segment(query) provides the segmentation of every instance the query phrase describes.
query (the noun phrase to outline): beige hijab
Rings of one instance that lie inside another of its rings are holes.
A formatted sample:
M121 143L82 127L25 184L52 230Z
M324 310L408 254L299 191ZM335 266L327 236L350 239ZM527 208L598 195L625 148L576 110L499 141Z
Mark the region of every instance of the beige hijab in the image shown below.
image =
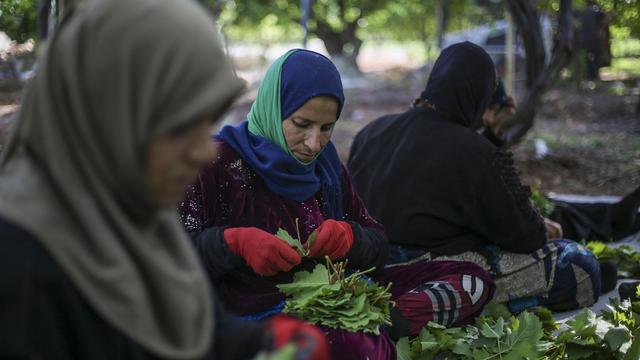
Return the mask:
M150 352L163 358L192 358L202 356L211 346L214 319L210 292L204 272L172 209L158 209L143 177L145 152L150 141L156 136L194 123L206 115L220 115L242 88L221 49L213 21L192 0L95 0L84 4L63 21L49 44L49 49L25 97L14 134L0 160L0 215L30 231L55 259L90 305L110 324Z

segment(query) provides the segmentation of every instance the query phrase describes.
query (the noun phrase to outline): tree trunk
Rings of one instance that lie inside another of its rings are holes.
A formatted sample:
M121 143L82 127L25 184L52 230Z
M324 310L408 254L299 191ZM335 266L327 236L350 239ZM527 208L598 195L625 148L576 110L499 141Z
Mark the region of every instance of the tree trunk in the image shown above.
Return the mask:
M523 39L526 55L526 78L527 93L516 114L509 120L503 133L506 147L519 143L526 133L533 127L537 108L540 104L541 98L551 85L556 81L561 69L567 65L573 52L573 32L571 0L561 0L558 25L558 31L555 41L553 52L547 66L545 66L546 58L538 14L535 8L535 0L507 0L506 5Z
M343 76L350 77L360 77L362 74L357 64L356 60L361 48L363 41L357 37L356 33L357 27L357 21L346 24L344 31L336 31L332 29L330 25L321 20L316 19L317 25L314 34L323 41L329 54Z

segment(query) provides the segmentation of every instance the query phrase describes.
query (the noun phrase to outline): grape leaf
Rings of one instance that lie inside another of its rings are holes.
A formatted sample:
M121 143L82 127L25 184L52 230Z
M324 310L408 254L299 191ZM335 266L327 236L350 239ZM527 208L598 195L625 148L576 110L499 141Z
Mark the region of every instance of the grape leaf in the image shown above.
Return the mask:
M634 336L634 340L631 345L629 349L627 350L623 359L624 360L635 360L640 359L640 332L638 332L633 334Z
M511 315L511 314L507 307L503 304L501 304L493 300L491 300L484 308L480 316L494 319L503 318L508 319Z
M408 337L401 337L396 344L397 359L400 360L413 360L410 343Z
M555 208L555 203L545 196L536 188L531 188L531 200L535 206L539 209L540 213L545 217L549 217Z
M511 333L507 335L507 344L512 350L502 359L534 359L538 357L538 353L536 345L543 336L542 325L541 321L534 315L526 311L519 314L516 321L512 321L511 325L512 329ZM512 325L517 324L517 326Z
M296 239L291 236L286 230L279 228L275 236L285 241L292 247L301 255L299 256L308 256L308 250L304 248L299 239Z
M609 330L606 334L604 338L606 342L611 350L616 351L625 343L631 339L629 330L624 327L616 327Z

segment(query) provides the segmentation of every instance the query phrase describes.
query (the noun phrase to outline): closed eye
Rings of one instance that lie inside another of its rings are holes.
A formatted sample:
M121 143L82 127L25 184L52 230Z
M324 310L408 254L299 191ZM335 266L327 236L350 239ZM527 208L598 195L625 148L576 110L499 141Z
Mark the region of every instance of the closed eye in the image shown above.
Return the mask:
M332 124L324 125L322 126L321 129L323 132L327 132L332 130L334 127L335 123L330 123Z
M291 120L295 127L296 126L298 128L305 129L309 127L310 125L310 123L306 121L303 121Z

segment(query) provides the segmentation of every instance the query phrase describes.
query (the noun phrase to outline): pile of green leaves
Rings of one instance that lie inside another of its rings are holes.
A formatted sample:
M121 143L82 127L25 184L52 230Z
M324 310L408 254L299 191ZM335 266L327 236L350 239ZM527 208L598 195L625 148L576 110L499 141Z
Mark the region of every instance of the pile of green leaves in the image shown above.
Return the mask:
M516 317L511 315L506 309L495 303L491 303L481 317L478 318L475 326L467 326L463 328L447 328L431 322L413 339L401 338L397 344L398 359L403 360L415 359L430 360L445 353L452 359L537 359L541 353L541 340L543 336L543 326L541 320L533 314L525 311ZM495 317L489 316L487 311L495 312L497 308L500 315Z
M634 248L628 245L622 245L618 247L611 247L602 242L595 241L586 243L586 247L593 252L600 262L607 260L616 263L618 267L618 276L624 278L640 278L640 252L635 251Z
M622 326L626 327L635 333L640 329L640 302L635 301L633 302L628 299L610 299L610 309L602 312L602 317L616 326ZM640 285L636 291L636 295L640 297Z
M597 315L589 309L585 310L561 326L558 334L554 337L547 337L548 348L546 352L547 357L551 359L618 359L631 360L640 358L640 341L639 337L640 333L624 326L617 326L602 315Z
M531 200L533 203L539 210L542 216L549 217L555 208L556 204L547 197L541 193L539 189L531 187Z
M598 316L588 309L562 325L555 322L549 310L544 308L536 308L531 311L525 311L516 316L511 315L505 306L493 302L488 304L474 326L447 329L431 322L414 338L401 338L396 345L399 360L428 360L436 358L459 359L550 359L554 360L575 359L612 359L623 360L640 359L640 318L638 312L640 303L621 302L612 302L611 309Z
M314 324L350 331L363 331L368 333L379 334L379 326L385 324L390 325L390 310L393 305L389 291L390 283L386 288L369 282L362 276L374 269L345 276L346 262L342 262L334 264L327 258L327 265L318 264L311 273L306 271L295 273L293 283L278 285L279 290L287 296L284 312L292 314Z

